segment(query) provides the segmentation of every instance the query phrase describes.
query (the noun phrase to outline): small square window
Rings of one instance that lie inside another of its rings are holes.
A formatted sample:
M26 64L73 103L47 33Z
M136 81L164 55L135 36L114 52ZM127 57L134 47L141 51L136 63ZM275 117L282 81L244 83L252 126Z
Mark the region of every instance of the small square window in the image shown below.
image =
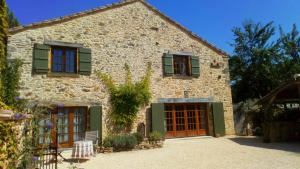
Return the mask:
M190 60L190 56L176 55L174 55L173 58L174 74L178 76L191 76L191 71Z
M52 56L51 68L51 72L58 73L77 73L77 52L76 48L72 48L56 47L52 47L52 53L51 58Z

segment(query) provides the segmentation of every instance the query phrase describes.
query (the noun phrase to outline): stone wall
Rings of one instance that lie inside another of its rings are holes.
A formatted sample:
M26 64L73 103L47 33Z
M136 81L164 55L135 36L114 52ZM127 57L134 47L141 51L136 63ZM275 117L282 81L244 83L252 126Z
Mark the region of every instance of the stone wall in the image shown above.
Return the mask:
M11 35L8 40L8 56L10 59L19 58L23 60L24 64L22 68L21 89L21 96L30 99L44 101L80 102L85 104L102 103L103 107L104 119L109 107L109 96L105 87L97 77L95 72L100 71L108 73L113 77L116 82L121 83L124 81L124 63L130 64L134 80L141 78L145 72L147 63L151 61L153 69L153 74L151 80L152 102L157 102L157 98L183 98L185 90L189 91L189 97L194 98L207 98L211 97L214 101L224 102L226 131L227 134L234 134L232 103L231 98L231 91L229 83L228 62L228 58L211 49L194 37L175 26L151 10L141 2L136 2L130 4L69 20L65 22L57 23L47 26L25 30ZM33 47L34 43L43 43L47 41L58 41L82 44L92 50L92 74L89 76L80 76L76 78L68 77L49 77L46 75L32 75L32 61ZM162 54L169 51L184 51L191 52L200 57L201 74L199 78L189 78L163 77ZM140 110L139 117L139 121L145 122L146 110L149 106ZM223 65L219 68L211 68L211 64L215 60Z

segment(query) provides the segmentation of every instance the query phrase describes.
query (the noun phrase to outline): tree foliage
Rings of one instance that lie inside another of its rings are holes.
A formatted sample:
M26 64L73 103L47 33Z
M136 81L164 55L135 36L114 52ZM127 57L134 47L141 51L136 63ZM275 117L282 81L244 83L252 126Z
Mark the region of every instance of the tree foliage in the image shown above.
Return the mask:
M0 0L0 71L4 68L6 55L6 48L7 36L9 27L8 22L7 10L7 6L5 0Z
M1 169L10 168L15 168L14 163L18 158L18 143L15 126L16 126L15 122L6 122L0 121L0 163L0 167Z
M20 60L12 60L8 62L6 62L5 67L2 71L1 74L2 75L1 78L2 92L1 90L0 96L5 104L8 105L13 108L18 109L20 108L17 106L21 105L22 99L19 98L20 80L21 73L20 70L22 63Z
M132 75L129 66L125 63L126 78L125 76L125 83L120 85L116 85L113 81L111 76L107 74L99 72L98 75L100 79L104 82L110 93L111 99L110 97L112 109L110 116L116 130L118 133L118 130L123 131L129 131L134 121L136 120L138 111L141 106L148 104L151 98L150 86L151 68L151 64L148 65L146 73L144 77L139 81L134 83L132 80Z
M14 108L16 108L18 100L14 99L20 94L18 93L19 87L20 71L21 61L17 60L9 61L8 62L6 57L7 51L6 53L7 45L7 38L9 26L10 27L18 26L18 21L11 11L10 12L6 4L5 0L0 0L0 101L4 104L8 105Z
M268 24L255 23L251 21L246 21L241 28L237 27L232 30L234 34L234 43L231 45L234 47L234 51L229 61L230 65L230 70L232 83L233 97L234 102L244 101L248 99L254 99L261 98L273 89L284 82L292 78L292 74L299 73L299 47L300 43L299 34L295 25L293 27L290 33L285 33L280 27L280 38L277 40L273 40L276 34L276 30L272 22L266 23Z
M15 16L13 12L8 9L10 8L7 8L7 12L8 20L9 28L11 28L19 26L20 24L18 20Z

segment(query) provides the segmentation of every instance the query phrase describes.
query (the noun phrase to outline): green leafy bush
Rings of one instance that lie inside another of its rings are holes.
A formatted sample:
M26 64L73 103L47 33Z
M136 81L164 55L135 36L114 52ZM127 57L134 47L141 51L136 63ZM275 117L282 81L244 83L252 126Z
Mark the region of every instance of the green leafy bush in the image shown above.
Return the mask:
M149 135L149 136L148 140L153 143L153 142L156 143L159 141L161 141L163 138L163 134L159 132L155 131L153 133L152 131Z
M0 96L5 104L11 107L18 109L20 109L20 106L24 103L20 103L22 102L22 99L18 98L19 94L20 84L20 78L21 72L20 72L22 64L21 60L10 60L12 61L7 61L4 66L4 68L1 72L1 83L0 85L2 86Z
M113 136L107 136L103 141L103 147L108 148L108 147L112 147L112 144Z
M110 93L111 99L110 99L112 107L111 113L109 115L110 119L113 123L116 130L115 131L120 129L124 131L128 131L131 127L134 121L136 120L138 111L141 106L148 104L151 98L150 86L151 68L151 64L148 65L145 76L139 81L134 83L132 80L132 76L128 65L126 63L125 66L126 75L125 84L120 85L116 85L113 81L111 76L102 72L98 72L98 76L104 83L108 89Z
M144 138L141 133L136 132L136 133L131 134L136 138L138 144L143 143L141 142L145 139Z
M130 150L134 148L137 144L138 142L135 136L131 134L129 135L122 135L108 136L108 137L104 139L103 144L104 147L113 147L114 151L119 151Z
M17 160L19 152L18 147L17 133L14 128L17 125L13 122L2 122L0 121L0 164L0 168L15 168L12 166L14 166L13 162L16 160Z

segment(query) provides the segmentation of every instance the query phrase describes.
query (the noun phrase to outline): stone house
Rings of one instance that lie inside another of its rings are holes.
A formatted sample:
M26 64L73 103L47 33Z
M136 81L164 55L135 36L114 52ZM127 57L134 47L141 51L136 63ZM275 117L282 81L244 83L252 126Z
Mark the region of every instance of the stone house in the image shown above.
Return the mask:
M148 61L152 63L153 73L151 79L151 87L152 97L150 105L140 109L134 129L141 123L146 125L146 134L155 130L165 132L167 138L206 135L221 136L225 134L234 134L232 102L227 54L166 16L143 0L128 0L122 2L55 19L18 27L11 29L8 41L8 59L21 59L23 62L21 78L21 97L34 101L44 102L57 105L50 116L59 119L55 124L58 128L58 142L64 147L71 147L74 141L82 139L86 130L98 130L103 139L106 135L109 127L106 123L107 115L110 106L109 101L109 94L105 86L97 76L96 71L108 72L118 84L124 82L124 64L127 63L132 71L134 81L138 80L144 75ZM45 138L40 138L40 142L46 142ZM45 120L40 125L46 124Z

